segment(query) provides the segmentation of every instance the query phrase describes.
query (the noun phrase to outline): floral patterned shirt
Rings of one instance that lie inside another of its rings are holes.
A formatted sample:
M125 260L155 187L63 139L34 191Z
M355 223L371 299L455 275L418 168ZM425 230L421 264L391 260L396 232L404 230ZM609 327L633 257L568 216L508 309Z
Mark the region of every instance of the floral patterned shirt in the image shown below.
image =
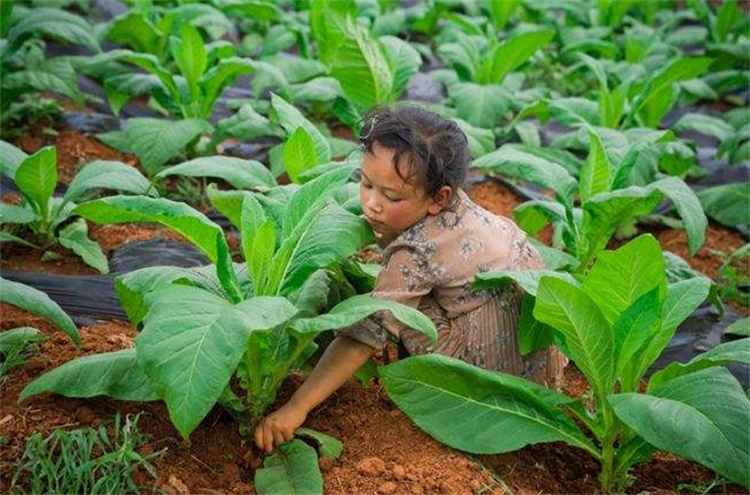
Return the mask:
M520 291L513 285L491 291L471 291L471 283L476 273L499 270L543 269L543 262L522 231L510 219L492 214L475 203L460 189L453 203L436 215L428 215L394 239L383 252L384 266L378 276L372 297L390 300L418 308L430 317L438 328L438 342L431 345L426 337L402 324L388 312L380 312L340 333L376 348L381 348L389 341L401 339L412 354L436 352L458 358L479 366L528 376L537 381L548 383L556 378L550 376L549 353L539 352L523 358L519 353L516 334L520 308Z

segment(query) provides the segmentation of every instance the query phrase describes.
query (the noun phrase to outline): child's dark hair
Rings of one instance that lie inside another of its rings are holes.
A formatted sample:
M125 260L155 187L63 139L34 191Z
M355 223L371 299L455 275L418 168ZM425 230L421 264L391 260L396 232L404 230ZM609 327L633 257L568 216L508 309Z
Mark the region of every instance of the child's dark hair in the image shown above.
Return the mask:
M372 110L366 115L364 125L360 133L359 141L366 152L372 152L372 147L376 142L381 146L395 151L393 160L396 171L404 181L414 179L432 198L445 184L452 188L454 195L464 182L470 162L470 156L467 139L455 122L443 118L435 113L414 105L400 105L392 108L378 107ZM404 177L399 167L401 163L409 163L408 177ZM402 157L408 161L402 162Z

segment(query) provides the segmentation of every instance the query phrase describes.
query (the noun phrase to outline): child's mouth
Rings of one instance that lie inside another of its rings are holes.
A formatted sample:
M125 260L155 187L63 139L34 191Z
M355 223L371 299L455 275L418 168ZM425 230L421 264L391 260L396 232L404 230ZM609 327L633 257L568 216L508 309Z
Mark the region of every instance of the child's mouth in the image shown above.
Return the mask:
M369 218L370 217L365 217L366 220L372 229L378 232L382 232L384 229L385 225L381 222L379 222Z

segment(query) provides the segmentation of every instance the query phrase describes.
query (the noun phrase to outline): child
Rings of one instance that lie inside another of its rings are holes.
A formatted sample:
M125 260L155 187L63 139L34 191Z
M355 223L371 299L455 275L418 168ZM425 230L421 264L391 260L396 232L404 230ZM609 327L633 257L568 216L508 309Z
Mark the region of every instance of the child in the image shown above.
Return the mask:
M466 176L470 158L466 137L456 124L420 107L402 106L395 109L379 109L369 116L359 139L365 151L360 188L362 211L384 250L385 265L379 275L372 296L416 307L432 319L438 330L438 341L433 345L423 335L404 326L387 312L378 313L339 333L323 355L314 370L286 404L262 420L254 433L258 448L270 452L274 445L290 440L309 412L345 383L368 358L388 342L401 340L411 354L437 352L489 369L519 375L558 388L564 359L552 348L521 357L516 334L520 303L519 291L514 287L493 291L471 292L470 285L476 272L543 268L538 253L527 242L523 233L511 220L493 215L472 202L460 188Z

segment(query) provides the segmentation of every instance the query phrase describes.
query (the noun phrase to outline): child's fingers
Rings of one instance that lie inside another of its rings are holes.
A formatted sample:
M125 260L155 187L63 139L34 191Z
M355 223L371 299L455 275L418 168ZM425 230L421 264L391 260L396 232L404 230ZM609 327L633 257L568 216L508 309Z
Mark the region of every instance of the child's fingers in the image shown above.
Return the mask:
M256 429L256 443L257 447L267 453L271 452L273 445L273 437L269 430L266 419L263 419Z
M292 430L285 430L283 433L283 437L285 442L290 441L293 439L294 439L294 431Z
M275 425L272 429L272 433L273 439L276 445L277 446L282 444L286 442L285 437L283 433L279 427Z
M256 428L254 432L254 437L255 443L257 448L262 450L263 448L263 421L261 421Z

